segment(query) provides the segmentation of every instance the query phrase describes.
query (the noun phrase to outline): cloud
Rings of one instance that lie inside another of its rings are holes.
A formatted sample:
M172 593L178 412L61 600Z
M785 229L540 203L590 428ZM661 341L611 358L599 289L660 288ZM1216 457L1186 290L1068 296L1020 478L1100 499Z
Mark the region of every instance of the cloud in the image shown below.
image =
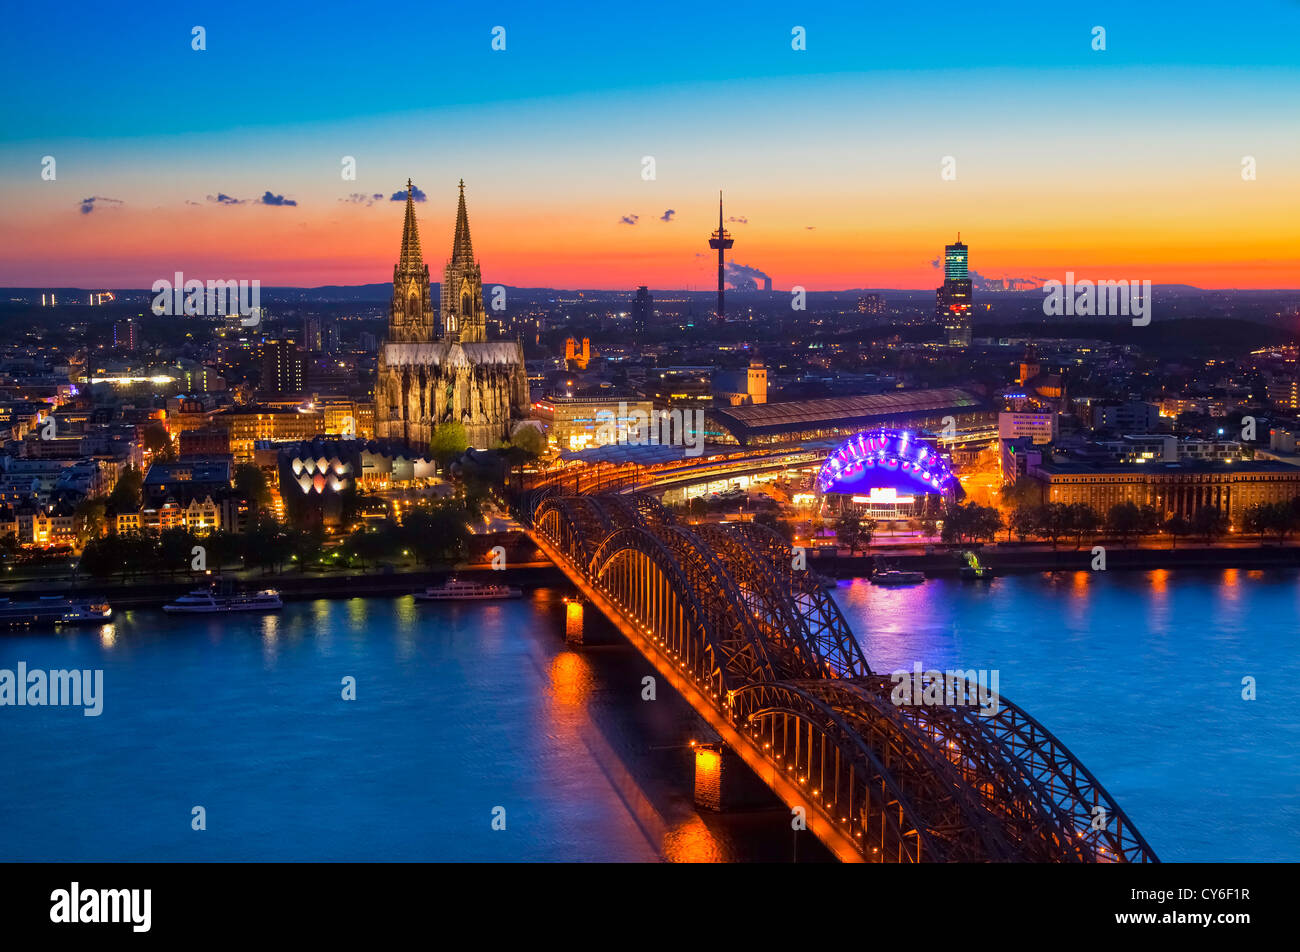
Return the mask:
M620 218L619 223L630 225L636 225L639 220L639 216L635 214L627 215Z
M362 204L368 207L384 198L383 193L373 193L369 194L361 193L353 193L345 197L339 199L338 201L355 204Z
M275 195L268 189L258 202L264 205L286 207L298 206L295 200L286 199L283 195Z
M673 216L676 214L674 209L668 209L661 215L659 220L666 222L670 222L673 220Z
M103 203L108 203L116 205L121 205L124 201L100 196L92 196L81 201L79 206L82 214L89 214L95 210L96 202Z
M726 223L748 224L748 220L747 217L742 217L735 216L726 218Z
M412 186L411 192L414 202L423 202L427 200L426 194L418 187ZM407 192L404 188L400 189L391 196L390 201L405 201L407 197Z
M208 202L226 205L235 205L245 203L245 200L241 200L228 195L224 193L219 193L215 196L211 195L205 196Z

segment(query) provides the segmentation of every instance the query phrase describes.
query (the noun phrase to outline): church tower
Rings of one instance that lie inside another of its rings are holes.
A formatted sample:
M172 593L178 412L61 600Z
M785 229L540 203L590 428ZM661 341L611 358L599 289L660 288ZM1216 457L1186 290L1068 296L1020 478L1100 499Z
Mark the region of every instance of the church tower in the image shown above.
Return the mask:
M393 291L387 340L393 342L431 342L433 338L433 316L429 270L422 257L414 208L412 184L408 178L408 191L401 248L398 263L394 265Z
M440 297L440 310L444 337L449 341L477 343L486 341L486 316L484 307L480 267L474 259L464 195L464 179L459 184L460 192L451 260L446 264Z

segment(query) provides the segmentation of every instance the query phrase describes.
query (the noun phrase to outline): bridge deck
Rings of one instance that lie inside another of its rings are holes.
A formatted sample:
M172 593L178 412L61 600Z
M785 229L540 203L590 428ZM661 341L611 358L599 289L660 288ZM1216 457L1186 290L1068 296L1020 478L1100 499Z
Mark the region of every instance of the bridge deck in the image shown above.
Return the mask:
M816 805L805 796L801 788L780 774L754 741L734 728L727 720L719 715L713 704L695 684L680 674L676 666L653 641L606 596L587 581L556 548L537 532L531 536L545 555L561 569L583 596L606 616L667 682L677 691L723 740L788 807L802 807L808 828L843 862L864 862L864 857L854 840L823 817Z

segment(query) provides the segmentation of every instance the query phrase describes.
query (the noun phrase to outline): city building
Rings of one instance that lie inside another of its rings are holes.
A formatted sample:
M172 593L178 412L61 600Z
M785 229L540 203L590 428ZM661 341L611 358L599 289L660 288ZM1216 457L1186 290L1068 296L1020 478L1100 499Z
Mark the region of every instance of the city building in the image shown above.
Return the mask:
M643 340L650 325L653 309L653 299L646 286L640 286L637 291L632 310L632 334L638 340Z
M280 446L276 455L279 492L289 517L299 523L318 522L328 526L336 526L352 521L358 514L358 490L374 493L431 485L437 482L437 464L429 455L412 453L403 440L318 439Z
M897 391L880 394L712 408L706 415L706 430L709 441L749 445L792 442L848 436L861 430L876 427L927 430L937 433L945 430L950 421L957 440L978 438L988 442L996 438L997 414L969 392L955 388Z
M576 337L567 337L565 347L565 357L566 365L571 369L586 370L591 359L591 349L589 337L583 337L580 348Z
M760 358L755 357L751 359L747 368L741 371L718 371L713 376L712 384L714 401L722 405L738 406L749 404L763 404L767 402L767 369Z
M1160 513L1192 517L1204 507L1214 507L1225 513L1234 525L1240 525L1242 514L1252 504L1288 502L1300 495L1300 468L1275 461L1256 462L1192 461L1180 463L1103 463L1044 461L1027 467L1027 476L1037 484L1039 503L1087 504L1103 515L1120 502L1153 507Z
M113 349L133 352L139 348L139 325L131 319L114 322L113 329Z
M455 421L464 425L470 447L487 448L509 435L512 416L521 416L527 411L529 397L522 345L519 341L488 341L480 265L474 260L463 187L461 183L451 258L446 266L440 293L441 339L436 339L429 272L421 253L411 185L409 181L400 257L394 268L394 287L386 339L380 354L375 397L377 435L427 447L438 424Z
M533 418L541 423L550 449L554 451L578 451L602 445L627 443L637 433L637 420L648 420L656 406L651 400L639 400L625 396L611 395L595 397L546 396L532 405Z
M1028 436L1034 444L1050 444L1057 436L1057 414L1051 411L1039 412L1027 412L1003 411L998 414L998 435L1001 440L1013 440Z
M261 388L265 393L280 395L303 394L306 383L306 356L297 344L288 340L277 339L265 342L262 347L263 359L263 371L261 381Z
M874 293L870 293L858 299L857 306L858 313L869 315L879 315L885 313L885 306L883 298L880 294Z
M271 441L278 442L307 440L323 432L324 414L320 411L297 408L274 407L263 405L246 405L224 409L213 416L213 424L228 430L230 450L236 461L247 461L253 458L254 444L259 441Z
M1148 433L1157 429L1160 423L1160 408L1158 404L1135 400L1127 401L1090 401L1090 426L1096 430L1115 430L1126 433Z
M944 247L944 282L936 291L936 319L943 328L947 345L957 347L968 347L971 340L972 283L968 271L968 246L961 242L958 234L958 241Z

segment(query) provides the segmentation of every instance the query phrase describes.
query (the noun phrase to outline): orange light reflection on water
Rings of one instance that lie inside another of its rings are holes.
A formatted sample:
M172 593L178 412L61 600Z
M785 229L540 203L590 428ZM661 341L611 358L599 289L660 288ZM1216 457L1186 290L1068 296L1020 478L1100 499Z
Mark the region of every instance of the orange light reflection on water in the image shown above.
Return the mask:
M707 863L726 862L727 856L721 844L699 815L692 815L665 831L662 843L663 856L668 862L687 863Z

